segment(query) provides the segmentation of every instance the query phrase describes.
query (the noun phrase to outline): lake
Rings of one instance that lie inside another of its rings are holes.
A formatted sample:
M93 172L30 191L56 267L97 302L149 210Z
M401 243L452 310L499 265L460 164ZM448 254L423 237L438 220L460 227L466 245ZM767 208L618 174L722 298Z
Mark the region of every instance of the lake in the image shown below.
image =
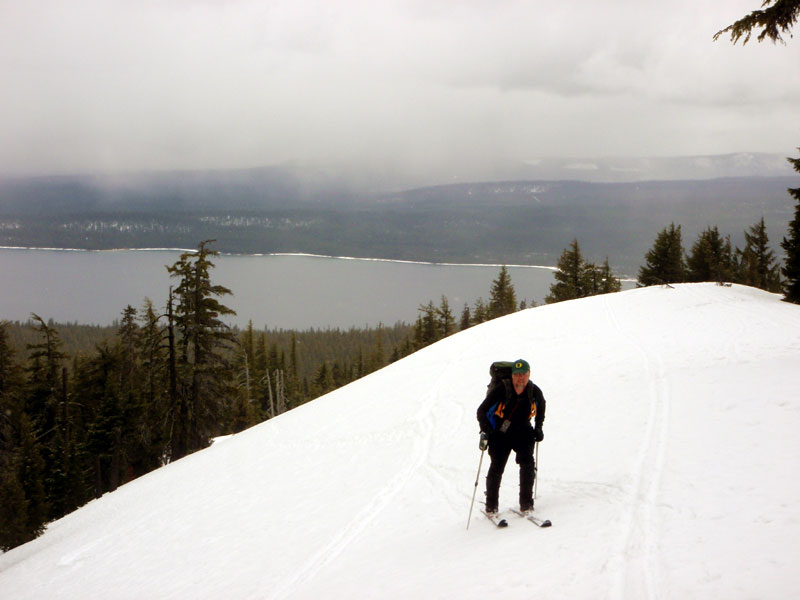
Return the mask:
M432 300L438 305L443 294L458 320L465 302L472 308L479 297L488 300L490 287L501 267L496 265L451 265L297 255L220 255L212 259L216 266L211 272L212 283L228 287L235 295L222 298L222 302L237 311L237 315L225 321L244 327L251 319L255 327L294 329L387 325L400 321L415 323L418 306ZM146 296L163 313L170 285L177 285L177 279L170 279L165 267L178 260L181 250L136 250L90 251L0 248L0 319L26 321L32 312L47 320L105 325L113 323L128 304L140 308ZM509 270L518 299L541 304L553 281L553 269L545 267L509 266Z

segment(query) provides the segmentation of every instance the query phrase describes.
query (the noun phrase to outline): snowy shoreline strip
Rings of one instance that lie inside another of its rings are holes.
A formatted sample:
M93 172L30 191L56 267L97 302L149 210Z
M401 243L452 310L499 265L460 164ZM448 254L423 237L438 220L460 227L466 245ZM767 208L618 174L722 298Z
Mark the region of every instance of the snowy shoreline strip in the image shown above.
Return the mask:
M257 257L272 256L300 257L359 261L438 266L467 267L498 267L544 269L544 270L557 271L558 267L537 265L481 263L463 263L420 261L380 258L373 258L327 255L295 252L255 253L242 253L220 252L219 254L225 256ZM125 248L103 249L62 248L48 247L28 247L0 246L0 250L22 250L68 252L94 252L98 253L125 252L155 252L159 251L178 252L187 252L194 253L197 249L167 248Z

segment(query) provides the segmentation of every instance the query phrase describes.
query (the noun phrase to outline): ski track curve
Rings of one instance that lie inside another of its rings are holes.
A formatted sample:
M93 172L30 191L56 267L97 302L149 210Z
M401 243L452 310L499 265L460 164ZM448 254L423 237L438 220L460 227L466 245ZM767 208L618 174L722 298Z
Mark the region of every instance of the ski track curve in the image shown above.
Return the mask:
M424 465L424 472L432 488L437 490L447 503L454 515L459 514L464 497L471 498L471 492L465 493L462 487L461 476L465 471L465 467L431 461ZM452 394L440 387L437 395L438 409L433 412L432 419L434 423L434 430L439 432L442 439L449 439L456 435L464 422L469 418L464 402L453 401ZM478 448L478 436L476 432L474 447ZM474 428L478 430L477 420ZM450 410L454 414L447 414ZM468 510L464 504L464 511Z
M787 326L787 321L783 319L779 320L772 317L764 311L759 310L749 303L745 303L728 300L725 305L732 310L730 312L737 314L738 328L738 335L732 335L729 345L737 359L746 360L753 355L750 346L742 347L743 340L758 336L766 327L783 332ZM719 303L719 296L712 295L706 288L695 286L683 288L695 297L710 303ZM800 319L795 318L796 325L800 328Z
M658 354L650 350L632 335L624 331L606 298L604 305L609 322L620 337L628 342L642 358L649 386L649 410L646 429L639 449L633 474L634 483L628 496L628 507L624 516L622 531L617 548L610 562L614 576L611 597L617 599L636 598L655 599L659 597L659 574L656 511L658 494L665 460L669 428L670 400L671 396L663 362Z
M428 409L409 422L416 433L413 457L408 464L386 483L356 514L350 521L335 533L328 543L324 545L316 552L298 569L279 584L278 588L266 597L274 600L279 600L290 597L302 584L312 579L318 572L344 552L347 547L389 506L391 502L413 477L428 461L433 441L434 426L430 422L429 414L432 409Z

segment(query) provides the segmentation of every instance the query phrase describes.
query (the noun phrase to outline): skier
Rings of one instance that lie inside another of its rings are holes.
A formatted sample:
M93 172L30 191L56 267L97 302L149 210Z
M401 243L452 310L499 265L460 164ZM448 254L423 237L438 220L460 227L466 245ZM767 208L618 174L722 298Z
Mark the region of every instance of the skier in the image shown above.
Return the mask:
M513 363L511 370L511 382L505 381L505 385L497 385L490 389L477 411L481 434L481 450L488 448L491 462L486 479L486 513L492 516L497 515L500 483L510 452L514 450L520 471L519 505L522 513L530 515L533 509L533 487L535 475L534 444L543 440L543 424L546 404L541 389L530 380L530 367L527 361L520 359Z

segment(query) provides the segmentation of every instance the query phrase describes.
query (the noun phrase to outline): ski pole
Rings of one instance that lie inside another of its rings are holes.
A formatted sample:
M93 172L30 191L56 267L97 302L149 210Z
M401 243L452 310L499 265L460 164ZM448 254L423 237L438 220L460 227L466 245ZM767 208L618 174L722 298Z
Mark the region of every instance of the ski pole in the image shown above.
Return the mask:
M537 441L535 444L535 457L534 480L534 500L536 499L537 495L538 482L539 454L538 450L539 446Z
M466 527L467 531L469 528L473 507L478 485L482 462L485 450L481 448L481 453L479 462L478 471L476 477L472 499L467 523Z

